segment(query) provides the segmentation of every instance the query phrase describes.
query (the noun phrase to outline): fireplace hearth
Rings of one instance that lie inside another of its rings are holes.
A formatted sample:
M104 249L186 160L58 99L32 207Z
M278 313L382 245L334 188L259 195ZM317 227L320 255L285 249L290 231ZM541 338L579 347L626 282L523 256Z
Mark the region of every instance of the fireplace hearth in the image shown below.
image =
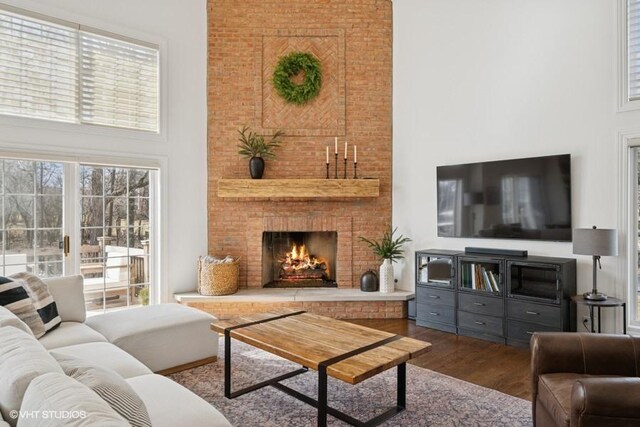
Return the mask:
M337 287L335 271L336 261L337 232L313 232L264 232L262 250L263 276L263 283L265 288L302 288L315 287L320 288Z

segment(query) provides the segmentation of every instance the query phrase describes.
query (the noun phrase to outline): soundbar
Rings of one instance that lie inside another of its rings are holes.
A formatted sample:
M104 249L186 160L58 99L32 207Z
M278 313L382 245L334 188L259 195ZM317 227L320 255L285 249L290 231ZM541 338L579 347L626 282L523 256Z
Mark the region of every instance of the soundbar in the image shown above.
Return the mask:
M465 253L468 254L496 255L505 256L524 257L528 257L528 251L526 250L501 249L497 248L491 248L469 247L465 247Z

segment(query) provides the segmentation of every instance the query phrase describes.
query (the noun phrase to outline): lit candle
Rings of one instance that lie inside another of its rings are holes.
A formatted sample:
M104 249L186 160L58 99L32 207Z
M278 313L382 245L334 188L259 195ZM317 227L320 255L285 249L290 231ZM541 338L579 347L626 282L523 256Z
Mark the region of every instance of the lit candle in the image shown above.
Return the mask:
M335 153L337 156L338 152L338 137L335 137Z
M326 164L329 164L329 146L327 146L326 149Z
M357 147L358 146L354 145L354 163L357 163Z
M345 142L345 151L344 158L346 161L347 157L347 147L348 145L346 140Z

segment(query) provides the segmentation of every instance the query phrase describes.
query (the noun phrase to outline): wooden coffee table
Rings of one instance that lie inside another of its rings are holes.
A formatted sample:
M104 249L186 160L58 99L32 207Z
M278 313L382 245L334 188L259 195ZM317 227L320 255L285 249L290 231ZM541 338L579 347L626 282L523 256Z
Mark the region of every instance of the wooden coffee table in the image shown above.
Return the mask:
M242 316L227 320L219 320L212 324L211 329L225 335L225 397L231 399L267 386L272 386L318 409L317 426L326 426L327 413L354 426L375 426L403 411L406 406L406 361L430 351L429 343L302 311L284 309L265 313ZM354 385L397 365L397 405L364 423L327 405L327 376L333 377ZM236 391L231 392L231 338L233 338L301 365L302 368ZM284 380L306 372L310 369L316 370L318 374L318 401L280 383Z

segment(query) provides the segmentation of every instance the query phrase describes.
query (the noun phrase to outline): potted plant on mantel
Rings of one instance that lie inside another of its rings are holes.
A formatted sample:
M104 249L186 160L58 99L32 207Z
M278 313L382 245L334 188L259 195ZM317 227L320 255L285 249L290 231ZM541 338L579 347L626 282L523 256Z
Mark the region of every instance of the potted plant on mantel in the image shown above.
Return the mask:
M387 230L380 241L370 240L360 236L359 239L365 242L372 249L373 253L383 261L380 267L379 274L380 288L380 292L387 293L394 291L394 279L393 262L404 258L404 253L402 246L406 243L411 241L411 239L402 235L394 239L394 234L397 230L397 228L390 233Z
M284 136L284 132L279 130L274 134L268 142L266 142L264 136L250 131L248 126L244 126L238 131L240 135L238 147L239 149L238 153L242 156L250 159L249 164L250 175L252 179L261 179L263 175L265 166L264 158L275 158L274 150L282 144L280 137Z

